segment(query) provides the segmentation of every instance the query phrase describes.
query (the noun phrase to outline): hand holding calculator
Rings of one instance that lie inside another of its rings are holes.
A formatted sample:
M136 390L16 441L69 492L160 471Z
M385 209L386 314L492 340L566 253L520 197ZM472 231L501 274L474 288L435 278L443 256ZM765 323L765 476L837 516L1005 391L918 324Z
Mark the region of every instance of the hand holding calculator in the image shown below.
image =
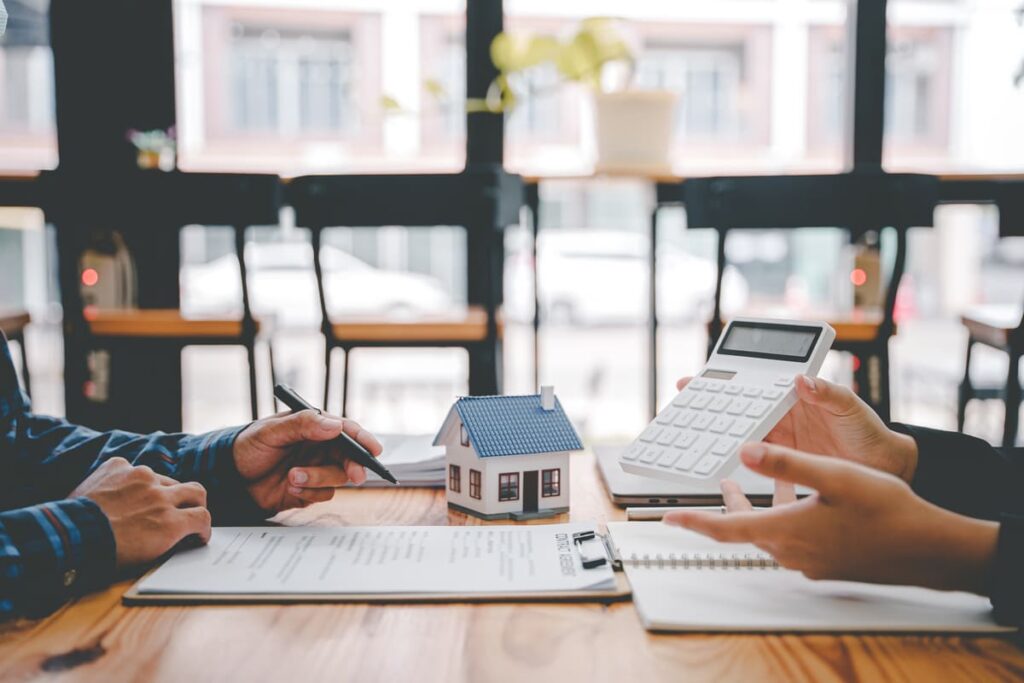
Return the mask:
M655 418L619 459L624 471L644 476L685 481L700 480L713 483L727 477L739 463L739 448L743 443L761 441L796 402L794 378L797 374L816 376L835 338L835 331L826 323L737 318L727 326L705 367Z

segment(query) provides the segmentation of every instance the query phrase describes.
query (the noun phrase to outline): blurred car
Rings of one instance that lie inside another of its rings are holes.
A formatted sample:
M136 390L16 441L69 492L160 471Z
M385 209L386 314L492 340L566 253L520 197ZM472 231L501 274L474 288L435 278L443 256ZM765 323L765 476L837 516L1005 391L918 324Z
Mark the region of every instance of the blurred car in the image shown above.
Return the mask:
M379 269L340 249L324 245L321 254L328 311L332 317L371 315L407 317L450 311L455 304L438 279L416 273ZM285 327L316 327L321 319L311 246L307 243L249 243L245 249L253 311L258 315L273 315L276 324ZM240 314L242 309L239 272L234 254L228 254L206 263L182 266L180 277L183 312L192 316Z
M649 240L646 235L619 231L559 230L540 234L538 246L539 301L548 321L557 323L596 324L638 323L647 320L649 290L648 259ZM701 258L672 245L658 247L658 316L662 322L688 322L709 320L712 313L717 266L713 261ZM741 310L747 303L749 290L746 280L736 268L727 265L723 278L722 308L725 316Z

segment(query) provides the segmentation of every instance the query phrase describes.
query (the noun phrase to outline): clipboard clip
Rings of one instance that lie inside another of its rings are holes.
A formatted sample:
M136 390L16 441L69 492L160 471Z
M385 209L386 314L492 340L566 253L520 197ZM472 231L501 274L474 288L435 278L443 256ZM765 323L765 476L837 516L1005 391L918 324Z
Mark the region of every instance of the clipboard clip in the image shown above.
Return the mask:
M590 569L602 566L608 563L608 557L603 539L593 531L584 531L572 533L572 539L579 555L584 569ZM584 543L596 540L601 541L602 551L600 554L590 554L585 551Z

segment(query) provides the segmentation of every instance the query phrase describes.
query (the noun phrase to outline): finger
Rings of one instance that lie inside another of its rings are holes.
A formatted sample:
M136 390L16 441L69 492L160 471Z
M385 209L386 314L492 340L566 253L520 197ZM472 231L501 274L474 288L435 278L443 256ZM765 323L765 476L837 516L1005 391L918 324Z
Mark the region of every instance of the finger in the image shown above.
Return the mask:
M178 508L182 508L205 507L207 502L207 491L201 484L194 482L177 483L173 486L168 487L167 490L173 504Z
M331 500L334 495L335 489L331 488L302 488L289 486L288 491L289 495L305 503L312 503L325 502Z
M156 477L158 483L163 486L169 487L176 486L181 483L177 480L165 475L157 474Z
M728 512L743 512L752 510L753 506L743 492L741 487L735 482L725 478L720 485L725 506Z
M727 515L691 510L680 510L667 513L663 518L664 523L692 530L722 542L744 542L755 543L764 542L771 537L771 524L765 524L769 513L763 512L739 512Z
M383 451L383 446L373 434L363 428L356 422L350 419L344 419L344 431L361 445L369 451L371 455L378 457Z
M181 539L191 535L197 535L204 545L209 542L211 535L211 524L212 520L209 511L204 507L192 507L178 511L182 527Z
M850 415L857 412L859 398L848 388L832 383L820 378L813 378L803 375L799 375L795 383L797 396L802 401L820 407L837 416Z
M328 441L338 436L344 430L344 422L338 418L321 414L312 410L304 410L281 417L268 418L259 427L259 438L268 445L274 447L284 447L305 441L318 442Z
M792 483L779 480L776 479L773 497L772 506L777 507L790 504L797 500L795 487Z
M366 481L367 475L364 467L351 460L347 460L344 465L345 471L350 481L356 485L361 485Z
M678 380L676 384L677 390L682 391L688 384L692 379L692 377L686 376Z
M838 484L849 472L849 468L855 467L838 459L812 455L774 444L753 443L744 445L741 449L741 461L750 469L763 475L774 479L810 487L825 495L835 492Z
M344 486L350 479L344 467L336 465L325 465L327 466L298 467L290 469L288 478L291 485L298 488L331 488Z

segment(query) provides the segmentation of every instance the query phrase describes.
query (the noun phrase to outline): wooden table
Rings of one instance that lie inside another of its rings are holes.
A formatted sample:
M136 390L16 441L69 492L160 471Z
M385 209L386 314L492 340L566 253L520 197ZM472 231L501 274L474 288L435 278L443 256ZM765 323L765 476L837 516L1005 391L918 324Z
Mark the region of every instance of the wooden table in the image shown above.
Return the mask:
M567 683L654 681L945 681L1024 680L1024 653L1008 638L814 636L652 635L643 630L630 602L613 604L365 605L222 606L124 608L119 598L131 583L126 581L68 606L46 620L0 624L0 680L151 681L398 681L563 681ZM477 520L447 510L442 490L345 490L331 502L280 516L286 524L480 524ZM555 521L622 519L624 514L610 504L597 477L592 456L588 452L575 458L572 474L573 510Z

